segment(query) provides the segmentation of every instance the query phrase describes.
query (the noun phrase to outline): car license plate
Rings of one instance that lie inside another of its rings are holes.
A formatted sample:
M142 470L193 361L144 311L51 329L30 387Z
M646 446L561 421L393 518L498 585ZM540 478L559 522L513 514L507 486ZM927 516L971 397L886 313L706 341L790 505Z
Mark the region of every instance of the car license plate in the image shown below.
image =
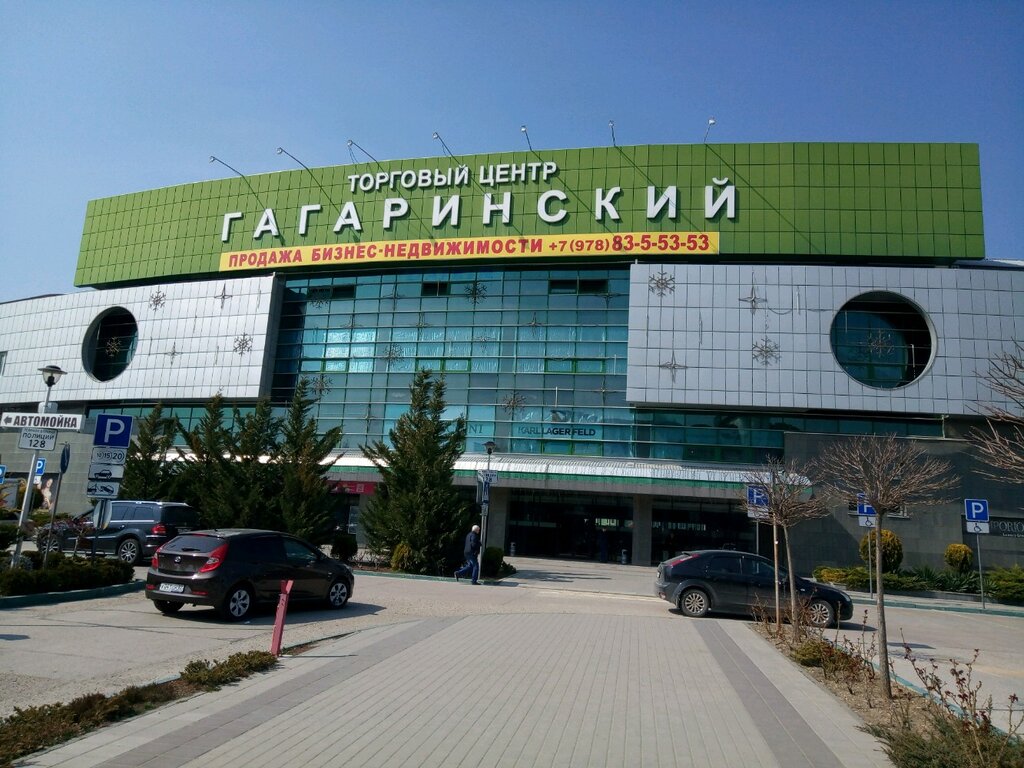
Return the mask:
M172 583L161 583L158 588L158 592L177 593L184 593L184 585Z

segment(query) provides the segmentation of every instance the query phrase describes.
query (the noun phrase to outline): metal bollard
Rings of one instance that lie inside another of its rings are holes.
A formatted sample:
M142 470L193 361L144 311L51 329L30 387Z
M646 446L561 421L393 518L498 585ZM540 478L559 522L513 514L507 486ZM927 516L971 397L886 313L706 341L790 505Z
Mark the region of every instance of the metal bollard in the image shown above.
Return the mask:
M628 564L627 554L627 550L622 548L620 558L621 564Z
M510 545L510 556L515 556L516 554L516 545L513 541Z

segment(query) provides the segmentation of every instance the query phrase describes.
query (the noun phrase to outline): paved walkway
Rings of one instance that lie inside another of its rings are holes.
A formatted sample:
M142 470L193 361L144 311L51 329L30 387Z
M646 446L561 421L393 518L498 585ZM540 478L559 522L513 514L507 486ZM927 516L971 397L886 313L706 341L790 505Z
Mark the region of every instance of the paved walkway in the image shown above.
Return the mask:
M738 620L683 621L667 611L649 615L606 607L635 604L633 585L652 590L651 570L552 562L545 571L518 560L517 588L595 591L621 597L600 602L601 612L496 613L419 619L368 629L322 644L302 655L283 658L280 668L217 691L183 700L20 761L19 765L126 768L333 766L513 767L582 766L707 766L729 768L735 766L853 768L889 765L877 742L859 730L853 714Z

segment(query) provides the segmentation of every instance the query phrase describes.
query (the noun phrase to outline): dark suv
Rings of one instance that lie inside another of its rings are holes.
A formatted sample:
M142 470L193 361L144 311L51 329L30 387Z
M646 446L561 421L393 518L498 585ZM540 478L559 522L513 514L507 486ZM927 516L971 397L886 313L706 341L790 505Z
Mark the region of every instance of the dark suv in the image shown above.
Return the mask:
M47 547L52 551L76 549L80 554L91 551L94 539L96 553L114 555L133 566L152 556L157 548L179 534L201 527L199 511L181 502L115 500L110 502L111 510L109 521L103 530L96 531L92 524L92 512L84 513L68 520L55 522L54 535L50 537L48 525L37 537L40 548Z
M147 576L146 595L162 613L173 614L186 604L216 607L223 618L236 621L248 617L257 605L272 605L277 603L282 581L294 580L289 600L322 602L333 608L342 608L353 593L354 579L352 571L344 564L327 556L308 542L285 533L248 529L220 529L199 531L180 536L162 546L154 555Z
M660 564L655 585L655 594L676 606L686 616L701 617L712 611L749 614L758 606L773 605L776 579L775 569L770 561L758 555L730 550L704 550L683 553ZM853 613L852 600L845 592L798 577L795 581L799 597L811 624L822 627L838 626L838 621L850 619ZM788 573L780 570L779 579L781 592L788 604Z

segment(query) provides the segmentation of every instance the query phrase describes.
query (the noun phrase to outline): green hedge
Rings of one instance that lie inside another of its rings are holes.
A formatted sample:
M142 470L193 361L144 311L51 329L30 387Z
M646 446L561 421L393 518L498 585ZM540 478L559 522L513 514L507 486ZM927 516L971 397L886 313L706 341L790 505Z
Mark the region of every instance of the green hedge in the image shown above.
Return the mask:
M1024 603L1024 568L1018 565L1008 568L997 568L985 573L986 592L996 599L1005 602Z
M3 570L0 574L0 596L11 596L90 589L118 584L128 583L133 578L134 572L131 566L119 560L102 558L93 560L80 557L68 557L60 553L50 553L45 570L41 568L39 552L26 553L26 559L34 567Z

